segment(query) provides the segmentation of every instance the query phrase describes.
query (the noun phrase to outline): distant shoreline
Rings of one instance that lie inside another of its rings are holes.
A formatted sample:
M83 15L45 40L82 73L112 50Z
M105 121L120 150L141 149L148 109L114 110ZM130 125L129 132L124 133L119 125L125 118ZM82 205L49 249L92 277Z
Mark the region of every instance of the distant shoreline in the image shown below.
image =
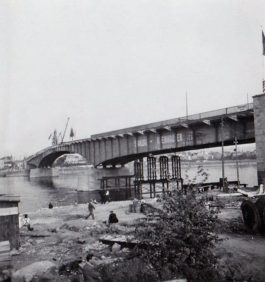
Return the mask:
M223 161L219 160L187 160L182 160L181 163L184 164L189 164L194 163L192 164L196 165L203 164L201 165L210 164L219 164ZM238 160L238 163L241 164L248 164L248 163L252 164L256 164L256 159L244 159L242 160ZM232 164L236 164L236 160L224 160L225 163Z

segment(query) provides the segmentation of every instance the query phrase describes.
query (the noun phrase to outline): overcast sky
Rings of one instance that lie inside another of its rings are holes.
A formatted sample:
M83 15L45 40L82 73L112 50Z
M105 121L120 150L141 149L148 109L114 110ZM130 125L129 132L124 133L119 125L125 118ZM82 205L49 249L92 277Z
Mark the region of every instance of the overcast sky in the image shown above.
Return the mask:
M76 138L85 138L93 134L185 115L185 92L188 92L189 114L196 113L246 103L248 92L251 102L254 94L261 93L262 69L262 54L261 25L265 26L265 0L133 0L129 1L117 0L1 0L0 8L0 156L12 154L18 157L31 154L50 145L48 138L53 130L63 131L68 116L70 117L69 128L73 127L76 132ZM67 131L66 140L70 139Z

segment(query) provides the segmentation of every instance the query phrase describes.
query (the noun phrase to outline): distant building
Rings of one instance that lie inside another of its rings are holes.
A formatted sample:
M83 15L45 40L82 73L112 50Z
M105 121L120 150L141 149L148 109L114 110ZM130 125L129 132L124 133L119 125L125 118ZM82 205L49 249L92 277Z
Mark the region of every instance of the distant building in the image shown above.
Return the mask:
M12 156L8 156L0 158L0 170L22 170L26 168L26 163L25 159L23 160L14 160Z
M0 169L5 169L12 168L13 166L13 160L12 156L7 156L0 158Z

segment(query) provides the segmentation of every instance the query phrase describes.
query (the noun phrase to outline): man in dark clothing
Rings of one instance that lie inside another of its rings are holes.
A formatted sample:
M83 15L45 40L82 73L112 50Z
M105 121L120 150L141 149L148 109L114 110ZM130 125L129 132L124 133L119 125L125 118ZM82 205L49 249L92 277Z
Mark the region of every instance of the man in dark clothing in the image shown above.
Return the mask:
M116 223L118 223L118 219L116 215L112 210L110 213L108 223L109 221L109 225Z
M106 203L106 191L104 190L100 190L101 203L104 204Z
M93 204L92 205L92 201L90 201L88 205L89 215L88 213L87 220L91 215L93 220L94 218L95 220L94 214L94 210L95 208Z

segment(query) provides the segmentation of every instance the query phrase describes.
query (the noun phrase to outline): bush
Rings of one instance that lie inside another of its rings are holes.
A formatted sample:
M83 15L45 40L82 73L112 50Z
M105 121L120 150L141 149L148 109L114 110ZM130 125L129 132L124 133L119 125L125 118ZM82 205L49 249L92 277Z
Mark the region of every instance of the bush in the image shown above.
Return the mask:
M137 256L141 258L148 264L150 263L157 271L161 280L184 276L189 281L218 281L217 260L212 250L218 239L217 235L213 233L217 219L217 211L208 211L205 206L205 199L196 199L194 192L185 196L180 193L175 193L170 197L166 197L163 207L159 214L157 221L151 225L147 223L145 227L136 230L136 236L141 242L141 246L137 247L135 251Z
M147 264L142 262L143 261L137 258L132 258L134 259L131 259L119 262L113 265L106 265L101 268L100 271L102 279L102 282L125 282L123 281L130 282L150 282L150 281L154 282L158 281L158 277L156 273L151 266Z

